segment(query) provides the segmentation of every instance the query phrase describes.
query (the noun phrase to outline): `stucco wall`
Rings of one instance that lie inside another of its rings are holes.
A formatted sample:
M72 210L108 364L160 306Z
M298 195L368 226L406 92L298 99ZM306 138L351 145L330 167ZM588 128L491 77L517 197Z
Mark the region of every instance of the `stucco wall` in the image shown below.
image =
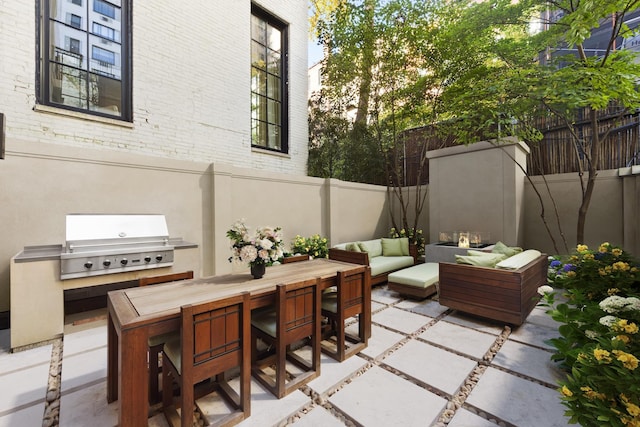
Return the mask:
M581 202L581 188L578 174L546 175L546 185L543 178L539 176L532 177L532 181L542 196L546 221L556 241L558 248L557 252L541 217L541 204L530 182L525 184L525 240L527 247L533 247L550 254L566 252L560 231L564 234L570 252L574 250L576 242L578 210ZM623 247L630 252L635 248L625 246L623 225L624 219L623 181L616 170L606 170L598 173L592 199L587 213L585 231L585 244L591 247L597 247L602 241ZM560 220L558 227L555 213L556 209Z
M9 310L10 259L26 246L65 244L65 216L70 213L159 213L165 215L171 237L179 237L198 245L197 262L192 267L198 275L220 274L232 271L232 265L228 263L229 243L225 234L234 221L244 218L251 227L270 225L282 227L287 249L296 234L308 236L318 233L335 243L385 236L390 226L386 202L386 189L382 187L236 167L222 163L189 162L111 151L104 151L28 141L11 138L7 145L7 158L0 162L0 221L2 225L0 252L0 312Z

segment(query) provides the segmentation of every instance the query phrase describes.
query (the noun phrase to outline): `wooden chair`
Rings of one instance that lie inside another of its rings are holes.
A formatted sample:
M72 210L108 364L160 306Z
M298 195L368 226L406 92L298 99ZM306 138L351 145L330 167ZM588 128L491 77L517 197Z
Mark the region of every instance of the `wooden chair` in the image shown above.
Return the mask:
M252 315L252 373L257 381L280 399L320 375L320 298L319 279L277 285L275 308L262 309ZM294 344L298 345L302 341L306 341L311 345L311 360L306 360L298 355L292 348ZM287 360L304 372L296 374L286 372ZM258 353L258 338L270 347L262 354ZM263 369L275 366L275 378Z
M306 261L310 259L310 257L307 253L302 255L294 255L286 257L284 257L282 263L284 264L291 263L295 262Z
M250 416L250 357L250 293L244 292L230 297L194 305L181 306L181 330L180 339L175 339L165 343L163 350L165 365L163 371L163 408L169 425L175 426L178 420L178 416L173 396L173 379L177 382L180 388L179 406L181 407L180 426L185 427L193 425L193 410L196 399L215 390L232 407L232 412L214 420L214 425L232 426ZM225 377L226 371L240 367L240 391L239 395L228 383ZM196 393L195 385L201 383Z
M149 403L154 404L160 402L161 394L159 387L159 374L161 371L161 365L159 359L159 355L161 352L165 341L176 334L174 332L151 337L148 339L149 377ZM143 286L166 283L175 281L191 279L195 276L193 271L187 271L185 272L175 273L167 275L138 278L138 286Z
M369 324L371 311L370 304L371 299L370 295L371 289L367 274L368 267L348 272L339 271L337 275L337 288L335 292L326 293L322 294L321 314L329 320L323 331L322 351L336 360L341 362L352 355L357 353L367 347L369 334L367 325ZM358 335L349 334L345 329L345 320L358 315ZM335 346L329 345L324 341L332 338L335 337Z

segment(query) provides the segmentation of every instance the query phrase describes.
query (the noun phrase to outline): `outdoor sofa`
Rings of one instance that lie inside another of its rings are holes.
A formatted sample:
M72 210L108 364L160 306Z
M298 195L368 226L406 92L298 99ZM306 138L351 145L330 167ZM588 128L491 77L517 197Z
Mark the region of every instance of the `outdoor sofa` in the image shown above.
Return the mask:
M414 265L417 261L418 257L417 247L409 242L408 238L381 238L371 240L351 242L344 243L336 245L329 249L329 258L335 260L357 264L368 265L371 269L371 286L386 283L389 273Z
M538 287L544 285L547 280L548 257L536 250L527 250L511 256L497 263L495 267L443 262L439 263L439 303L444 306L464 312L515 325L521 325L540 299L537 293Z

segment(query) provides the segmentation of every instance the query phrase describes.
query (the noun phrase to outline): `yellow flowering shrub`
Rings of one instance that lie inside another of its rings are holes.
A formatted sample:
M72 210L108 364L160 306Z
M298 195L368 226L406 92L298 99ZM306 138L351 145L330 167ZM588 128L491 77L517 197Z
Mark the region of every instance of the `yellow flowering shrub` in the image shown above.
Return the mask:
M291 245L291 250L293 254L307 254L313 258L328 258L328 239L317 234L315 234L307 238L297 235L295 237Z
M549 280L559 292L563 293L567 302L555 303L553 293L545 293L542 303L550 308L546 312L560 324L559 331L560 337L548 341L555 349L552 359L558 361L566 371L566 379L559 382L560 399L567 408L565 413L570 418L569 422L585 426L640 427L640 371L638 367L640 356L640 290L639 263L623 250L605 242L594 251L583 245L578 245L571 256L557 257L550 263Z

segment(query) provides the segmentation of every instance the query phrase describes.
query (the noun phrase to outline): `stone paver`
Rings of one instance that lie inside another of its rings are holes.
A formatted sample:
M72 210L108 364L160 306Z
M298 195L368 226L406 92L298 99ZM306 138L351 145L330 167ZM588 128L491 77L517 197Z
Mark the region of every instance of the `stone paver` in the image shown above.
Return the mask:
M424 343L415 340L411 340L383 360L384 364L394 368L452 396L464 382L467 377L475 367L477 363L472 360Z
M343 412L348 414L361 425L368 426L427 426L434 423L445 406L447 401L440 397L383 369L375 366L347 385L329 399L330 403Z
M551 352L545 340L558 335L556 323L546 316L542 307L535 308L527 322L509 333L503 324L449 310L433 299L419 301L402 298L384 286L376 286L372 292L373 326L368 348L341 363L322 355L321 376L282 399L278 399L252 380L252 415L241 426L277 426L292 423L298 426L337 426L353 420L360 425L373 426L386 425L428 426L446 419L451 427L488 427L500 424L520 427L539 426L565 426L567 422L555 384L556 377L562 374L550 360ZM62 372L62 395L60 399L60 426L116 425L118 403L106 404L106 321L93 314L89 323L64 328ZM12 385L0 388L0 427L42 425L47 380L52 356L52 345L43 346L17 353L9 353L9 330L0 332L0 383ZM507 338L485 371L478 367L478 362L504 330ZM222 412L216 393L197 401L210 421ZM156 406L148 424L153 427L169 427ZM444 410L453 394L463 401L463 406L453 413ZM469 381L471 375L479 375L477 384ZM348 326L353 333L357 330L357 321ZM462 394L461 384L472 389ZM237 381L231 380L231 385L237 389Z
M557 329L547 327L528 323L524 323L513 330L509 338L512 340L546 349L553 350L551 345L546 343L546 341L552 338L556 338L560 336Z
M500 419L521 427L537 426L554 427L568 426L568 420L563 415L566 408L560 403L559 393L555 390L502 371L489 367L483 374L478 383L465 402L472 405L478 409Z
M391 331L375 325L372 325L372 335L368 342L368 346L361 353L373 359L378 357L396 344L405 339L405 336L399 333ZM356 326L352 326L348 329L353 333L357 333Z
M453 419L448 423L448 427L494 427L498 425L481 417L463 408L458 410L455 415Z
M551 359L552 353L547 351L513 341L506 341L491 363L493 364L544 382L550 386L555 387L559 379L564 378L565 375Z
M351 357L341 363L323 354L321 358L321 375L313 380L308 385L312 390L319 394L323 394L329 391L334 387L338 385L358 371L366 366L368 362L360 357L356 356Z
M471 356L477 359L481 359L494 343L496 338L495 336L472 329L446 322L439 322L429 328L418 337L423 339Z
M456 324L481 331L482 332L498 335L502 332L504 326L495 322L487 320L455 311L450 315L442 319L447 322Z
M447 307L440 305L437 301L427 300L420 301L412 300L404 300L394 305L396 307L435 318L439 316L443 313L447 311Z
M406 334L412 333L429 323L433 319L428 317L398 309L393 307L391 307L377 313L372 316L372 322L376 323L381 325Z
M330 413L323 407L316 406L310 410L310 412L304 415L299 419L294 421L294 425L297 427L331 427L344 426L343 422Z
M401 299L397 293L392 291L389 291L386 286L382 287L378 286L372 289L371 296L372 301L373 301L385 304L394 304L400 301Z

